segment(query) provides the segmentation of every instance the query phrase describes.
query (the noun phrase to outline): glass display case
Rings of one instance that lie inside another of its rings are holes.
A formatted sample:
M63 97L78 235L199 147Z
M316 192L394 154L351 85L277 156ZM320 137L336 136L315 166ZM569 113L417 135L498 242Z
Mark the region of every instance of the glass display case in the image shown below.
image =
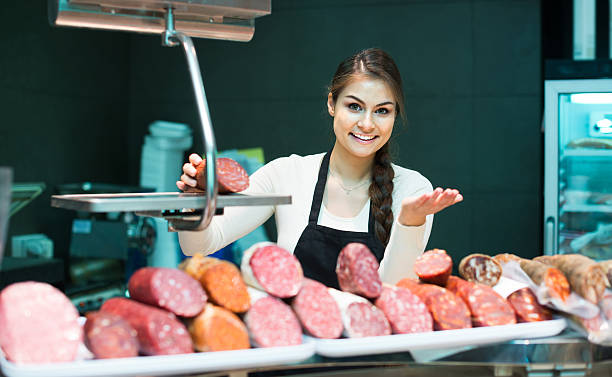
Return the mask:
M544 252L549 255L554 254L580 253L596 260L612 259L612 79L596 79L592 80L545 80L545 109L544 126L545 138L544 227Z

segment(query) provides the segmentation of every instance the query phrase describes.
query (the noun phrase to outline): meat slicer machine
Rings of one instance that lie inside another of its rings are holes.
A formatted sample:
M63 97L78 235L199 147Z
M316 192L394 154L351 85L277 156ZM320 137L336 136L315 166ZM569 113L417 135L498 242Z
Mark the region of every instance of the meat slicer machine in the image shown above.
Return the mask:
M183 47L195 96L202 133L206 163L206 190L202 193L182 193L172 192L59 195L52 196L51 205L55 207L90 212L133 212L141 216L161 217L167 220L170 230L192 230L199 227L207 227L215 214L222 213L224 207L291 204L291 196L271 195L218 194L218 186L216 176L216 145L200 69L195 50L191 37L207 38L249 42L253 37L255 18L271 14L271 0L49 0L49 20L52 25L126 31L161 35L162 46L172 47L179 45Z

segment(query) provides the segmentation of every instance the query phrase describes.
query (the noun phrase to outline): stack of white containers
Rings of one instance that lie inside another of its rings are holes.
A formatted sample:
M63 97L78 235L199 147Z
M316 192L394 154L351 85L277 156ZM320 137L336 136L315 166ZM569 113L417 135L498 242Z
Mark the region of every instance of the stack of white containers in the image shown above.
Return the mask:
M149 127L150 134L145 136L145 141L142 149L140 183L142 187L154 188L158 192L178 192L175 183L180 176L181 169L184 162L184 154L192 145L192 130L184 124L161 121L154 121ZM180 260L181 251L178 242L178 237L176 233L168 232L166 220L154 218L157 234L154 250L148 260L148 265L159 267L176 267Z

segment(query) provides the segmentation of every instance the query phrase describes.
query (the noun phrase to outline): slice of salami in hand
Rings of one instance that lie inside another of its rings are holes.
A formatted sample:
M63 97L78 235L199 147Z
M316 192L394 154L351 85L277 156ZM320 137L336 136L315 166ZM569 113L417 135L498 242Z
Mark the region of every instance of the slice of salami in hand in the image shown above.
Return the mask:
M249 186L249 177L245 169L237 162L232 159L220 157L216 159L216 170L217 180L219 184L219 193L234 193L246 190ZM206 190L206 163L203 159L202 161L196 168L197 172L196 175L197 187L202 190Z
M378 272L379 264L375 256L365 244L357 243L348 243L340 252L337 260L336 271L340 288L344 291L354 293L369 298L377 298L381 293L382 287L382 283Z

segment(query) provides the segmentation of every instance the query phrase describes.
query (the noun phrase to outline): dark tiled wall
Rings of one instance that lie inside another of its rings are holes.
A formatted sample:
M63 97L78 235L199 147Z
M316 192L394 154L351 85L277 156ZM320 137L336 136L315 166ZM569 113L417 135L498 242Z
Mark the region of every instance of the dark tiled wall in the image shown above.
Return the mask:
M325 111L326 87L341 59L364 47L377 46L391 52L400 68L405 86L408 124L396 128L397 163L421 171L435 185L457 187L465 194L465 202L447 210L436 217L429 247L447 248L457 261L467 253L510 251L529 257L540 254L542 205L541 89L540 2L528 0L366 1L273 1L273 15L257 19L255 36L250 43L197 40L196 45L202 69L219 149L263 146L268 160L293 153L304 154L321 152L332 146L331 122ZM131 67L130 142L138 146L149 122L158 118L183 122L197 127L197 116L182 50L161 48L157 37L131 36ZM138 175L138 166L132 165L131 176ZM136 161L138 153L135 149L129 160ZM194 150L201 151L201 143L197 141Z
M0 139L0 164L14 167L14 182L44 182L47 188L43 194L10 219L10 236L31 233L45 233L53 239L57 256L66 256L73 212L50 207L50 198L58 184L87 181L104 182L121 184L128 180L126 167L129 163L126 155L127 143L123 135L128 126L128 107L129 37L124 34L69 28L51 28L47 19L47 2L40 0L33 2L11 2L2 5L0 29L0 107L1 112ZM10 237L6 243L10 250Z

